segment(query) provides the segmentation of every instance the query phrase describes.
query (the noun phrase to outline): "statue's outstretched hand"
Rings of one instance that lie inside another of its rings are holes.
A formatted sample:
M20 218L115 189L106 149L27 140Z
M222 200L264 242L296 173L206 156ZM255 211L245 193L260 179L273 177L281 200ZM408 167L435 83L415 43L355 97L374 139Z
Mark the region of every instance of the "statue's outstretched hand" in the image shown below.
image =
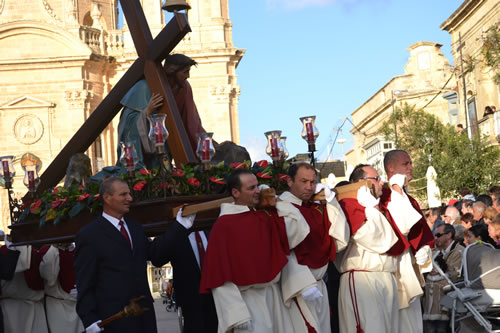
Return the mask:
M159 107L161 107L163 104L163 96L158 93L153 93L147 106L145 110L147 115L149 115Z

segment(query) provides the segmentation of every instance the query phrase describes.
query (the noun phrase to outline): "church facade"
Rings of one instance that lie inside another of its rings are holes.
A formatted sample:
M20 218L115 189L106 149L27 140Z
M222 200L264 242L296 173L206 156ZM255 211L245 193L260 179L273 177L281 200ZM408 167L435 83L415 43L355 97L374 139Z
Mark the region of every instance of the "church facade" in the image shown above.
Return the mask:
M42 161L42 173L136 59L137 55L128 27L121 16L118 0L0 0L0 74L0 156L14 155L16 174L13 191L19 196L27 192L22 181L24 173L19 163L20 157L27 152L37 155ZM218 141L231 140L239 144L238 109L238 98L240 89L237 83L236 68L246 50L236 48L232 41L232 24L229 18L228 0L190 0L191 9L187 13L192 30L173 52L184 53L199 62L197 67L192 68L190 81L200 116L206 130L214 132L214 138ZM118 114L86 152L91 159L94 173L104 166L116 164L117 158L117 127L119 119ZM153 37L159 32L172 15L161 11L161 0L141 0ZM5 230L10 223L6 190L1 190L0 228Z

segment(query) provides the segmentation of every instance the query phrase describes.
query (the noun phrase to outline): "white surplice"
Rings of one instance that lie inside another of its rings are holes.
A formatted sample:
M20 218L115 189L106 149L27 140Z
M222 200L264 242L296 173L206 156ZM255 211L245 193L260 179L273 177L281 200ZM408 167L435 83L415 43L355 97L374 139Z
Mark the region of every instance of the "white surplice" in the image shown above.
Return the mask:
M398 333L398 299L397 286L394 274L397 269L398 257L390 256L385 253L399 240L386 218L376 208L366 208L365 213L367 219L351 238L339 264L339 270L342 274L340 279L339 298L339 313L340 331L344 333L356 333L356 311L359 315L359 321L364 333L377 333L381 332Z

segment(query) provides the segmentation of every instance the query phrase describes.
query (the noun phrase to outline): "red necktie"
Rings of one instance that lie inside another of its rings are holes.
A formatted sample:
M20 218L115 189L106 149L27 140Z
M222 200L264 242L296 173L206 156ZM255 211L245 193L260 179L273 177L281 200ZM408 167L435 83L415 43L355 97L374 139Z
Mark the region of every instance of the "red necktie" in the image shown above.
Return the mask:
M119 222L120 227L120 231L123 236L127 241L130 247L132 246L131 243L131 241L126 229L125 229L123 220Z
M201 269L203 264L205 253L205 251L201 237L199 233L201 232L197 231L195 233L195 237L198 249L200 265L200 269Z

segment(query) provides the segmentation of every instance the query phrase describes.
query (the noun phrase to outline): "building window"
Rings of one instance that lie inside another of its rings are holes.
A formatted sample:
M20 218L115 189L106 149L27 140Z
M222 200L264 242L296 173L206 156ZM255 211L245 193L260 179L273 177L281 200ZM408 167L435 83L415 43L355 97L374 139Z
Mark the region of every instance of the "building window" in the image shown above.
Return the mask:
M392 149L392 143L384 143L384 150L388 149Z

